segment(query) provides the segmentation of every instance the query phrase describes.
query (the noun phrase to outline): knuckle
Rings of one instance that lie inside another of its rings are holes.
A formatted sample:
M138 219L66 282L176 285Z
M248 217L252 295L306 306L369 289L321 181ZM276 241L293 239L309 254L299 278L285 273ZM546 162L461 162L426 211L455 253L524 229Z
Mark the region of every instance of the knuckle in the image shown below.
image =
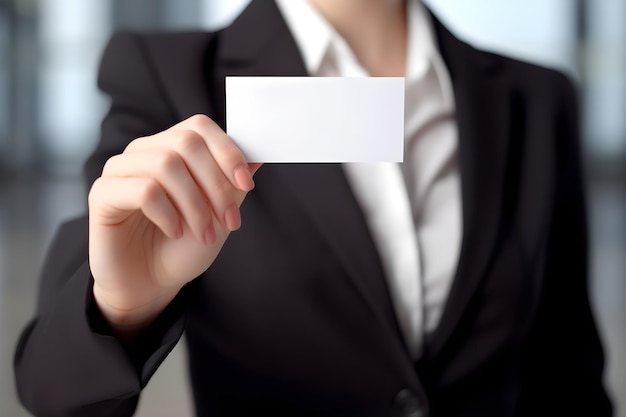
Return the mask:
M164 150L160 152L157 158L156 164L159 170L165 172L172 172L178 169L182 162L180 156L175 151L169 150Z
M190 130L184 130L179 133L176 139L176 147L182 152L189 152L193 153L198 151L206 146L203 139L199 134L194 131Z
M200 127L211 126L214 122L207 116L203 114L196 114L187 119L191 126Z
M99 193L101 188L102 188L102 177L98 177L92 184L88 193L87 199L88 201L88 205L91 206L98 200Z
M124 153L131 152L137 147L137 140L133 140L127 144L123 151Z
M217 134L223 133L222 128L213 120L209 117L203 114L197 114L187 119L185 126L193 130L211 136ZM209 137L206 138L209 139Z
M119 155L115 155L111 157L105 162L105 163L102 170L102 176L106 176L111 175L114 170L114 167L117 163L119 159Z
M161 195L162 191L159 185L156 181L152 179L148 179L141 184L138 191L139 199L142 205L152 203L157 201Z
M123 152L131 152L135 150L137 148L144 142L146 138L144 137L140 137L135 139L128 143Z

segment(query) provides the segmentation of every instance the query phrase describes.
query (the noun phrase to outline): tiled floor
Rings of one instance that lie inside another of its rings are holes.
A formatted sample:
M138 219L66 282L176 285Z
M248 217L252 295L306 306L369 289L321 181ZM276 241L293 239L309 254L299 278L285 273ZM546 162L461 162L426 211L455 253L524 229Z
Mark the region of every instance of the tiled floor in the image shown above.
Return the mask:
M24 178L0 180L0 417L20 417L29 415L17 404L13 382L12 357L16 339L21 329L32 313L34 307L38 269L45 249L58 223L84 210L84 194L80 178ZM595 184L590 194L591 200L593 262L592 301L599 320L609 359L608 364L607 382L618 407L617 417L626 417L626 183L616 184ZM154 377L142 398L138 417L188 417L192 415L188 389L184 374L184 354L180 344Z

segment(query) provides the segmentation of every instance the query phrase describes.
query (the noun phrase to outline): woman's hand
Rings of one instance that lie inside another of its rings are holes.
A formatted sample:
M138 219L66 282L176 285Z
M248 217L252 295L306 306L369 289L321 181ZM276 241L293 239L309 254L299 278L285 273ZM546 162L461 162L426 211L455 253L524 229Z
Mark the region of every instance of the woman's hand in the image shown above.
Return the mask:
M169 303L183 286L206 270L217 256L230 232L239 228L241 222L239 208L245 196L254 186L252 175L260 164L248 164L240 150L219 126L206 116L196 115L164 131L149 137L139 138L130 143L123 153L108 160L103 169L102 176L95 181L89 193L89 246L90 266L94 281L94 297L103 314L120 338L131 338L153 320Z

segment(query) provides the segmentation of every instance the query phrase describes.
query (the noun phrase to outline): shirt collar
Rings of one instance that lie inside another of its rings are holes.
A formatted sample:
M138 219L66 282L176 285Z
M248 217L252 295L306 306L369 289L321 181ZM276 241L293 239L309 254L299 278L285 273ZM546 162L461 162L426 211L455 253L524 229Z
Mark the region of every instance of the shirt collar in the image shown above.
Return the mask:
M332 47L343 50L345 42L341 37L316 9L306 0L275 0L300 50L307 69L310 74L316 74L319 70L325 55ZM408 41L409 51L407 65L407 79L420 78L425 73L433 54L438 53L434 42L432 23L421 1L409 0L407 14Z
M365 70L360 66L346 42L314 7L306 0L275 0L293 36L300 51L308 73L314 76L319 75L324 64L329 56L336 61L335 64L340 67L336 70L338 76L367 76ZM454 101L452 87L448 71L438 49L432 19L421 0L407 0L407 42L408 52L407 61L406 88L424 79L428 71L432 67L443 95L444 103L453 107ZM344 58L340 60L337 55Z
M432 26L432 22L421 1L417 0L407 0L407 48L408 48L406 73L407 83L420 79L425 75L434 56L438 55L438 51L435 43L434 31Z

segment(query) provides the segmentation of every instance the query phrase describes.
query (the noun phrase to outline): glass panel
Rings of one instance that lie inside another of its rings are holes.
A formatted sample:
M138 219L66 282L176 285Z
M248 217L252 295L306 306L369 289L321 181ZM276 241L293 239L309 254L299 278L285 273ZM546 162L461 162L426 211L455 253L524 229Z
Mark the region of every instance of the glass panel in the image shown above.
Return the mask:
M11 37L9 16L7 12L4 8L0 7L0 151L4 151L7 147L8 141L8 137L10 130L10 113L11 115L10 101L11 93L9 79L11 70L10 65L12 61L10 56L11 52L10 43Z
M39 44L42 51L38 73L39 84L38 97L39 120L38 131L44 159L53 171L79 170L83 160L93 147L97 138L99 125L104 111L104 101L96 87L96 70L104 44L109 35L110 27L110 2L106 0L57 0L40 2L39 15Z
M626 3L622 0L595 0L587 2L586 25L587 29L587 39L584 45L586 82L585 91L585 135L588 139L587 144L592 155L601 158L613 159L619 156L626 157L626 101Z
M471 1L459 0L424 0L436 14L447 24L448 28L464 39L483 49L486 49L553 67L557 67L576 74L576 38L577 34L576 23L577 10L575 0L475 0Z
M203 7L202 18L203 27L214 30L227 25L238 16L238 15L250 2L250 0L202 0Z

